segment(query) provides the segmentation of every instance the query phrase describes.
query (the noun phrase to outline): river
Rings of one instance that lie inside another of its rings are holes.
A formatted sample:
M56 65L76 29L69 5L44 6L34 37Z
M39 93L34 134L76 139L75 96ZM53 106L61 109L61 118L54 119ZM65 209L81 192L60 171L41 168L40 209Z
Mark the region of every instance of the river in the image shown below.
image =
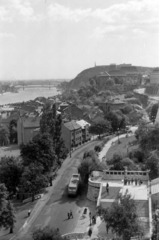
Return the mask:
M51 87L50 89L47 87L43 87L37 86L37 88L33 87L33 88L28 87L30 88L25 87L24 91L21 87L18 91L18 93L7 92L2 94L0 94L0 105L4 105L14 103L21 102L25 101L24 102L31 100L33 100L38 97L45 97L45 98L54 96L59 94L62 92L57 91L56 87Z

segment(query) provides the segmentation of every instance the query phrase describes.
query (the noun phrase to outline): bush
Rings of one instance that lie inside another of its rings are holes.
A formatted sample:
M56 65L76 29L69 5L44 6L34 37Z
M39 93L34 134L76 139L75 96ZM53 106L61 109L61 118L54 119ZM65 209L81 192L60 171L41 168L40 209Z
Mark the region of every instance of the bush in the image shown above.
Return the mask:
M132 92L127 92L124 97L126 98L130 98L134 97L134 93Z
M128 155L130 159L133 159L134 158L138 160L138 162L143 163L144 161L144 153L139 149L135 150L132 150L131 153L130 151Z
M100 152L102 150L102 146L100 145L96 145L94 148L95 153L96 152Z

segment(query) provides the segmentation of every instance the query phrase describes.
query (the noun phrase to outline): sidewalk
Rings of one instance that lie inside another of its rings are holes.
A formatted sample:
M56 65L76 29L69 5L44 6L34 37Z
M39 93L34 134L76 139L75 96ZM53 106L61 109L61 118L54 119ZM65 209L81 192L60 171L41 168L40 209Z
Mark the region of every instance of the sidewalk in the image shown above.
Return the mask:
M102 150L99 154L99 156L98 156L100 161L102 161L105 157L110 147L117 141L118 141L118 136L117 136L113 138L106 143ZM133 133L128 133L128 136L130 136L134 135L135 131L136 131L137 127L133 127L131 128L132 132ZM122 138L126 137L127 133L125 134L119 135L119 141L121 137Z

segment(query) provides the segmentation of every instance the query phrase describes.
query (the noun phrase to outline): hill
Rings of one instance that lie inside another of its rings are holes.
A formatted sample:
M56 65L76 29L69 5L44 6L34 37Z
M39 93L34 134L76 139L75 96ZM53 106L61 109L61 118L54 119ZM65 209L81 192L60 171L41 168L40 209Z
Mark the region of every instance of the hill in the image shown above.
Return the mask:
M80 73L72 80L67 84L67 88L70 89L78 89L79 87L88 83L90 78L91 78L100 73L105 71L109 71L110 69L110 65L105 65L101 66L97 66L92 68L90 68L84 70ZM146 67L136 66L138 70L139 73L146 73L144 74L150 73L153 69L154 68ZM116 66L119 70L122 65L117 65L118 66Z

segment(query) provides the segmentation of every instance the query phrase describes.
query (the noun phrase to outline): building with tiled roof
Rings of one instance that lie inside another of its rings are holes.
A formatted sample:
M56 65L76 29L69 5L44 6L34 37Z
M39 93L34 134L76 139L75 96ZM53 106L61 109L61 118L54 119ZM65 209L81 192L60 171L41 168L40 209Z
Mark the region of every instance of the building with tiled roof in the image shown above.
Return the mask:
M91 137L89 133L89 127L91 124L86 121L82 119L83 120L76 121L77 124L81 126L82 132L82 143L86 142L91 139Z
M61 135L65 143L66 148L67 148L70 152L72 148L82 144L82 129L80 125L74 120L72 120L68 122L62 124L61 133Z
M159 84L159 68L155 68L150 75L150 84Z
M107 100L104 102L102 102L98 103L98 106L101 107L104 112L106 111L115 110L119 110L124 107L125 107L126 103L123 101L115 99L111 99L113 100Z
M126 77L126 76L125 72L120 71L122 70L117 69L115 70L113 70L109 71L109 75L112 77Z

